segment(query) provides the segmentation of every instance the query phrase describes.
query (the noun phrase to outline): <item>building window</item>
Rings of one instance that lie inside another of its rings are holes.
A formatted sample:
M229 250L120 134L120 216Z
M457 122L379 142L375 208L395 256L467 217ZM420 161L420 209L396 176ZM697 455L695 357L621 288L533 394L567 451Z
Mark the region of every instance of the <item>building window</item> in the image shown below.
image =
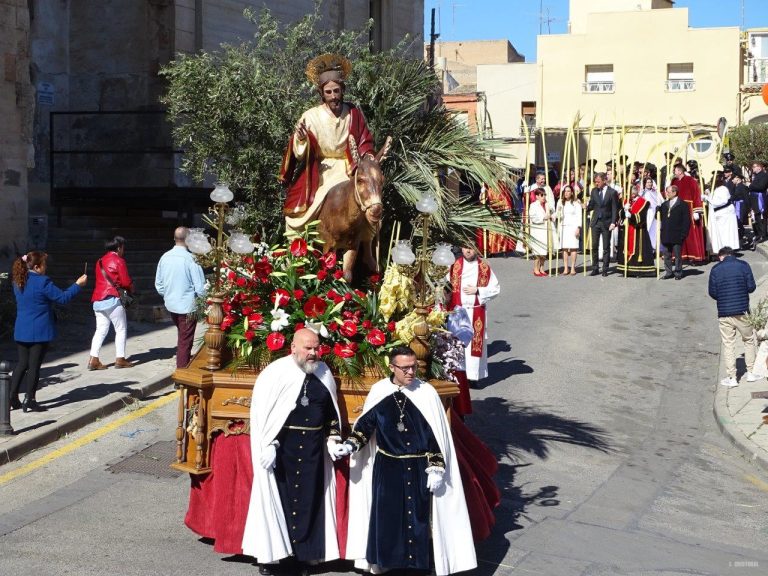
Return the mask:
M530 136L536 130L536 102L521 102L521 119L524 126L521 126L520 135L524 136L527 132Z
M614 93L614 79L613 64L608 65L587 65L585 71L585 81L583 85L583 93Z
M695 90L695 85L693 67L693 63L675 63L667 65L667 73L666 90L669 92L687 92Z
M768 83L768 34L749 34L747 66L748 66L747 83L762 84Z
M711 153L714 147L714 143L711 133L704 131L698 131L693 133L693 137L689 140L688 149L688 155L691 156L701 157L706 156Z

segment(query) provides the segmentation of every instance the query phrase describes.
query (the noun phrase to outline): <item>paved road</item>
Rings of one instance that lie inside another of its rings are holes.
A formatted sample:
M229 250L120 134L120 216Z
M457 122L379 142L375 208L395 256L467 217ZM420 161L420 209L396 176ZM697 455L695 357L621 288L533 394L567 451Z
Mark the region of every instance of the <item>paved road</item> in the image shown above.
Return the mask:
M491 374L483 389L475 392L475 413L467 421L499 456L501 466L498 481L503 493L495 534L478 546L479 575L512 574L609 576L768 574L766 495L768 478L743 460L719 433L711 415L713 391L718 374L719 348L714 305L705 294L709 267L691 270L683 282L638 279L577 277L540 279L530 275L530 263L517 259L491 261L504 290L490 312ZM113 416L0 471L0 550L4 574L254 574L256 570L241 558L221 558L182 525L189 480L110 471L106 465L158 441L172 441L176 413L172 402L118 427ZM756 255L747 255L759 278L768 272L768 265ZM13 479L8 476L45 456L52 460ZM99 431L110 430L95 441L70 449Z

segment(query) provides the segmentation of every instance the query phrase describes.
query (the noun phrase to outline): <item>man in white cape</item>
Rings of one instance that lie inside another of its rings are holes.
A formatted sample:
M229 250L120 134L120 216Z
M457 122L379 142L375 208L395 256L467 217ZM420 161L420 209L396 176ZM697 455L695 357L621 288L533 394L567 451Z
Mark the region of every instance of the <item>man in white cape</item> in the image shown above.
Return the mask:
M337 559L339 555L336 527L334 461L340 448L342 453L335 380L327 366L318 359L319 338L313 331L303 329L296 332L291 347L291 355L274 361L261 372L256 381L250 411L250 433L253 468L253 482L242 546L244 554L254 556L260 564L260 573L268 575L271 571L267 565L291 556L301 563L305 572L307 564Z
M456 455L446 415L438 394L430 384L415 378L416 358L410 347L398 346L391 351L392 379L384 379L374 384L367 396L362 413L344 444L351 456L350 469L348 537L346 556L354 561L357 568L377 573L392 569L429 570L430 542L436 576L443 576L475 568L477 564L471 527Z

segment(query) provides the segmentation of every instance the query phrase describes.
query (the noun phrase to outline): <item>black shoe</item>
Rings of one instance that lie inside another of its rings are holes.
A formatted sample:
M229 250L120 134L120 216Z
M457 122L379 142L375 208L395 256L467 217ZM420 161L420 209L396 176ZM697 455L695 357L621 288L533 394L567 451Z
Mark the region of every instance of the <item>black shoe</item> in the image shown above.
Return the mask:
M273 575L273 571L268 567L269 566L264 564L260 564L258 570L260 575L265 576L271 576Z
M680 280L682 279L682 275L676 275L675 278L675 280Z
M44 407L37 403L35 399L28 399L24 398L26 399L22 402L22 409L24 413L29 412L43 412L48 410Z
M599 269L595 268L594 268L590 274L590 276L596 276L600 274L600 273Z
M665 274L662 278L664 280L671 279L675 276L672 274Z
M605 270L602 273L603 278L608 276L608 272L609 271Z
M21 408L22 408L22 404L18 397L16 397L10 399L10 406L11 410L17 410Z

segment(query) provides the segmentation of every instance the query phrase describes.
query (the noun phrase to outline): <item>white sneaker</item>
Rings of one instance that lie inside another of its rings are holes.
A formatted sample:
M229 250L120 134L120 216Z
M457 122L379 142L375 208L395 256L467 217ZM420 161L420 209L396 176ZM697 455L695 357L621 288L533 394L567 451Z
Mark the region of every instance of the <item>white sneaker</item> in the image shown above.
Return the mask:
M726 387L737 387L738 383L735 378L731 377L728 377L721 380L720 384Z
M745 375L747 383L748 382L756 382L763 379L763 376L758 375L751 372L747 372Z

